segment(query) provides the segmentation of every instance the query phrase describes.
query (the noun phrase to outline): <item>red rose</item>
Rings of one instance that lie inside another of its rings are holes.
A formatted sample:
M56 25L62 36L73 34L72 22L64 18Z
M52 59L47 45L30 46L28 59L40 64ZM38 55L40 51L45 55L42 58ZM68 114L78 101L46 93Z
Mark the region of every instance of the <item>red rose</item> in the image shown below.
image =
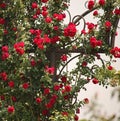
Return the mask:
M74 118L75 121L78 121L79 120L79 116L77 115L75 115Z
M110 21L106 21L105 23L105 27L109 29L111 26L111 22Z
M67 57L68 59L67 55L63 54L61 57L62 62L63 61L67 61Z
M37 19L38 17L38 15L34 14L32 17L33 19Z
M120 58L120 48L116 47L115 47L111 49L110 52L113 56L114 55L115 58Z
M17 31L17 28L15 27L11 29L15 32Z
M43 30L37 29L36 29L34 33L36 36L37 37L39 37L41 35L42 31Z
M53 107L53 104L50 102L45 105L47 109L49 109Z
M14 81L9 81L11 82L8 82L9 87L13 88L14 86Z
M60 21L62 21L64 19L64 15L62 14L58 14L57 20Z
M98 11L96 9L93 13L94 16L97 16L98 15Z
M50 97L55 100L59 97L55 94L54 94Z
M51 39L51 43L53 44L60 40L60 37L58 36L53 36Z
M52 21L51 17L46 17L45 19L46 23L51 23Z
M87 104L89 103L89 99L88 98L84 98L84 103Z
M8 34L8 30L5 29L3 32L5 36L6 35Z
M27 82L23 84L22 83L22 87L25 89L28 89L29 88L29 84Z
M66 76L62 76L61 78L62 82L63 83L67 82L67 77Z
M3 46L2 47L2 51L4 52L8 52L9 49L7 45Z
M95 84L98 84L100 82L95 78L91 81Z
M4 95L0 95L0 99L3 100L5 100L5 96Z
M59 28L58 26L53 26L53 28L56 32Z
M20 55L23 55L24 53L24 49L23 49L25 44L23 43L25 42L22 41L15 43L14 46L15 51Z
M14 106L8 106L7 110L9 114L10 113L13 113L15 110Z
M38 8L38 6L36 2L33 2L31 7L34 9Z
M89 30L90 30L94 29L95 25L92 23L87 23L87 26Z
M114 11L114 12L116 15L120 15L120 9L118 8L117 7Z
M100 59L100 57L101 59L100 54L96 53L97 60L98 59Z
M76 33L77 32L76 27L74 23L69 23L68 25L64 30L64 36L69 37L74 37Z
M3 52L2 55L2 57L1 57L3 61L7 59L8 57L9 59L9 53L7 52Z
M53 17L59 21L61 21L67 16L64 14L59 14L55 13L54 12Z
M50 93L50 89L49 88L45 88L44 91L44 95L48 95Z
M42 99L38 97L36 99L36 103L39 103L37 104L41 103Z
M90 40L90 44L94 49L97 45L97 41L95 37L91 37Z
M47 11L42 11L42 13L40 13L44 16L42 17L46 17L48 14L48 12Z
M38 8L36 11L36 15L40 15L41 13L40 9Z
M49 102L45 105L47 109L48 108L52 108L54 105L56 101L56 99L55 98L51 98Z
M86 33L87 32L83 29L82 31L81 29L81 34L85 35Z
M49 35L45 34L43 39L44 43L50 43L51 41L51 39L47 36Z
M16 102L17 100L18 99L14 96L11 97L11 98L13 102Z
M64 98L66 100L68 100L70 96L69 95L65 95Z
M94 1L93 0L89 0L88 3L88 9L92 9L94 6Z
M87 66L87 62L85 61L83 61L82 64L83 67L86 67Z
M113 67L112 66L108 66L108 70L113 70Z
M43 11L47 11L48 7L47 6L43 6L42 9Z
M100 40L99 39L96 43L97 46L101 46L102 45L102 41Z
M16 48L16 52L20 55L23 55L24 53L24 49L20 48Z
M54 105L56 101L56 98L51 98L49 102L51 105Z
M26 44L22 41L16 43L19 47L23 48L25 45Z
M0 24L3 24L1 25L5 24L5 19L1 18L0 19Z
M78 114L80 113L80 109L78 107L76 110L77 115Z
M55 83L54 88L55 91L59 91L60 87L61 86L56 84Z
M49 1L47 0L41 0L41 2L45 3Z
M35 66L36 64L35 60L33 58L30 62L31 66Z
M65 91L68 92L72 91L71 90L71 86L70 85L66 85L65 87Z
M1 76L2 80L6 81L7 80L7 76L6 72L2 72L1 74L0 72L0 78Z
M99 4L103 6L104 4L105 6L105 0L99 0Z
M44 115L48 115L48 109L47 111L46 109L42 111L43 116Z
M46 66L45 71L50 74L54 74L55 68L54 67L50 67Z
M6 4L6 3L2 3L1 2L0 7L4 9L4 7L5 9L7 5Z

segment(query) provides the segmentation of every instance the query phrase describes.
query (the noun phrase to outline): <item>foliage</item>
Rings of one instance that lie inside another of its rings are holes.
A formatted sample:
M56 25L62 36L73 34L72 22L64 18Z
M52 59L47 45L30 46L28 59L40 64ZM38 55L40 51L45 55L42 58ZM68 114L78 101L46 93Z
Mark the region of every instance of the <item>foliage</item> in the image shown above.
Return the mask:
M80 16L75 16L71 21L71 16L68 10L70 2L70 0L4 0L0 2L0 71L0 121L31 121L66 120L79 120L78 113L79 108L90 101L86 98L82 100L78 100L78 95L81 89L85 89L85 85L91 81L95 84L101 84L104 86L112 85L113 86L119 85L120 78L119 74L116 70L112 69L111 63L113 57L120 58L120 47L114 47L114 42L116 34L117 27L119 20L120 15L120 11L119 7L120 5L118 0L103 0L95 1L89 0L87 3L87 11ZM97 24L90 22L86 22L84 18L86 15L94 11L93 16L99 19L98 20ZM65 71L64 69L74 58L77 58L76 68L71 71ZM81 19L83 19L84 23L83 31L79 32L76 27ZM66 10L69 13L70 21L68 24L64 24L64 20L67 14L65 14ZM103 60L99 53L103 53L110 58L107 62ZM97 59L101 62L102 66L98 65L96 66L95 62ZM80 53L72 58L71 53ZM102 9L104 13L98 13ZM116 80L113 82L111 81Z

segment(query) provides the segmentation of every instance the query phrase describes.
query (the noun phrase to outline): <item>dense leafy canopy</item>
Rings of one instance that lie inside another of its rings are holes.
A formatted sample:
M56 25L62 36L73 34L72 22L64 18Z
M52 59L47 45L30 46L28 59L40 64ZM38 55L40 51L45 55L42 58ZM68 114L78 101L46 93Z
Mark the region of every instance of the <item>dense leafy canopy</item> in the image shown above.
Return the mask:
M119 0L97 0L99 1L89 0L86 4L86 12L81 15L75 17L71 20L71 16L69 15L70 21L68 24L64 24L64 20L68 14L66 14L66 10L69 13L68 8L69 8L70 0L2 0L0 3L0 69L0 121L46 121L50 120L54 121L66 121L79 120L78 115L80 107L89 102L87 98L80 100L77 99L79 93L81 89L85 89L85 85L91 81L95 84L99 84L105 86L111 85L115 86L120 84L120 73L115 70L111 65L113 55L116 58L120 58L120 47L114 47L114 42L116 34L117 26L119 21L120 11L120 4ZM85 23L84 16L90 13L92 11L94 17L98 18L97 24L90 22ZM68 63L76 58L78 59L77 66L71 71L65 71L64 69ZM78 21L83 19L84 23L83 31L79 32L77 29ZM110 58L109 61L104 61L99 53L104 53ZM100 61L102 66L95 64L96 59ZM79 54L77 56L71 57L71 52ZM103 11L102 13L99 13L99 9Z

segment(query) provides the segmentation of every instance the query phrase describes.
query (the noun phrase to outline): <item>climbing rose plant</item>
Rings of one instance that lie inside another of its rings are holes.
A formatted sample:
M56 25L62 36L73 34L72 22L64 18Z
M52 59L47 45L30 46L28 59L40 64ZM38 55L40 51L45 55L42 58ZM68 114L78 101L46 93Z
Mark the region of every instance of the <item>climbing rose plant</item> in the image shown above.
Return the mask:
M118 72L112 67L113 57L120 58L120 47L114 47L114 41L117 34L117 27L119 20L120 14L120 10L119 8L120 4L120 0L88 0L86 3L86 12L81 16L77 16L72 19L70 14L68 10L70 4L70 0L4 0L0 2L0 71L0 120L3 121L51 121L49 120L56 121L62 120L69 121L77 121L80 119L78 115L80 112L80 108L85 104L89 103L88 97L82 100L78 100L78 95L82 89L86 90L85 85L91 82L94 84L98 84L102 85L106 87L109 85L116 86L120 84L120 73ZM86 22L84 16L90 13L92 11L94 17L98 19L98 23ZM70 71L65 71L65 67L75 58L79 61L76 63L76 67ZM77 28L78 24L78 20L82 19L84 22L84 26L80 33ZM104 61L99 53L103 53L109 57L109 61ZM71 56L71 52L80 53L72 58ZM64 20L68 17L69 16L70 20L66 25ZM94 63L97 59L101 62L101 66ZM101 9L104 12L100 13Z

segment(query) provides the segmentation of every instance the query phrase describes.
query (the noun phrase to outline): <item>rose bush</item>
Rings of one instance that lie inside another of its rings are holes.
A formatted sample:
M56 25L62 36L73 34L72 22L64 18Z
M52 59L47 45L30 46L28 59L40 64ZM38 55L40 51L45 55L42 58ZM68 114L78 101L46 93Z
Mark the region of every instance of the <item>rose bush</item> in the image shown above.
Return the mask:
M68 11L70 0L23 0L5 0L0 2L0 74L0 121L32 121L65 120L71 121L73 120L78 121L79 119L78 114L80 113L79 108L90 101L87 98L80 100L77 99L79 93L81 89L85 89L85 85L91 81L95 84L99 84L105 86L111 85L114 86L119 85L120 78L119 74L111 65L113 56L116 58L120 58L120 47L114 47L114 42L116 34L117 26L119 21L120 11L119 7L120 3L118 0L97 0L99 1L90 0L86 3L87 11L83 15L74 17L68 24L64 24L64 20L67 16L66 11ZM92 12L93 12L93 16L98 18L100 20L97 24L84 21L84 16ZM64 69L68 63L74 59L78 57L77 67L70 71L65 71ZM83 19L85 24L83 29L80 33L77 29L78 21ZM99 53L105 53L109 58L110 56L110 61L104 61ZM103 64L101 66L94 64L97 58ZM80 53L72 58L71 53ZM102 9L104 13L98 13Z

